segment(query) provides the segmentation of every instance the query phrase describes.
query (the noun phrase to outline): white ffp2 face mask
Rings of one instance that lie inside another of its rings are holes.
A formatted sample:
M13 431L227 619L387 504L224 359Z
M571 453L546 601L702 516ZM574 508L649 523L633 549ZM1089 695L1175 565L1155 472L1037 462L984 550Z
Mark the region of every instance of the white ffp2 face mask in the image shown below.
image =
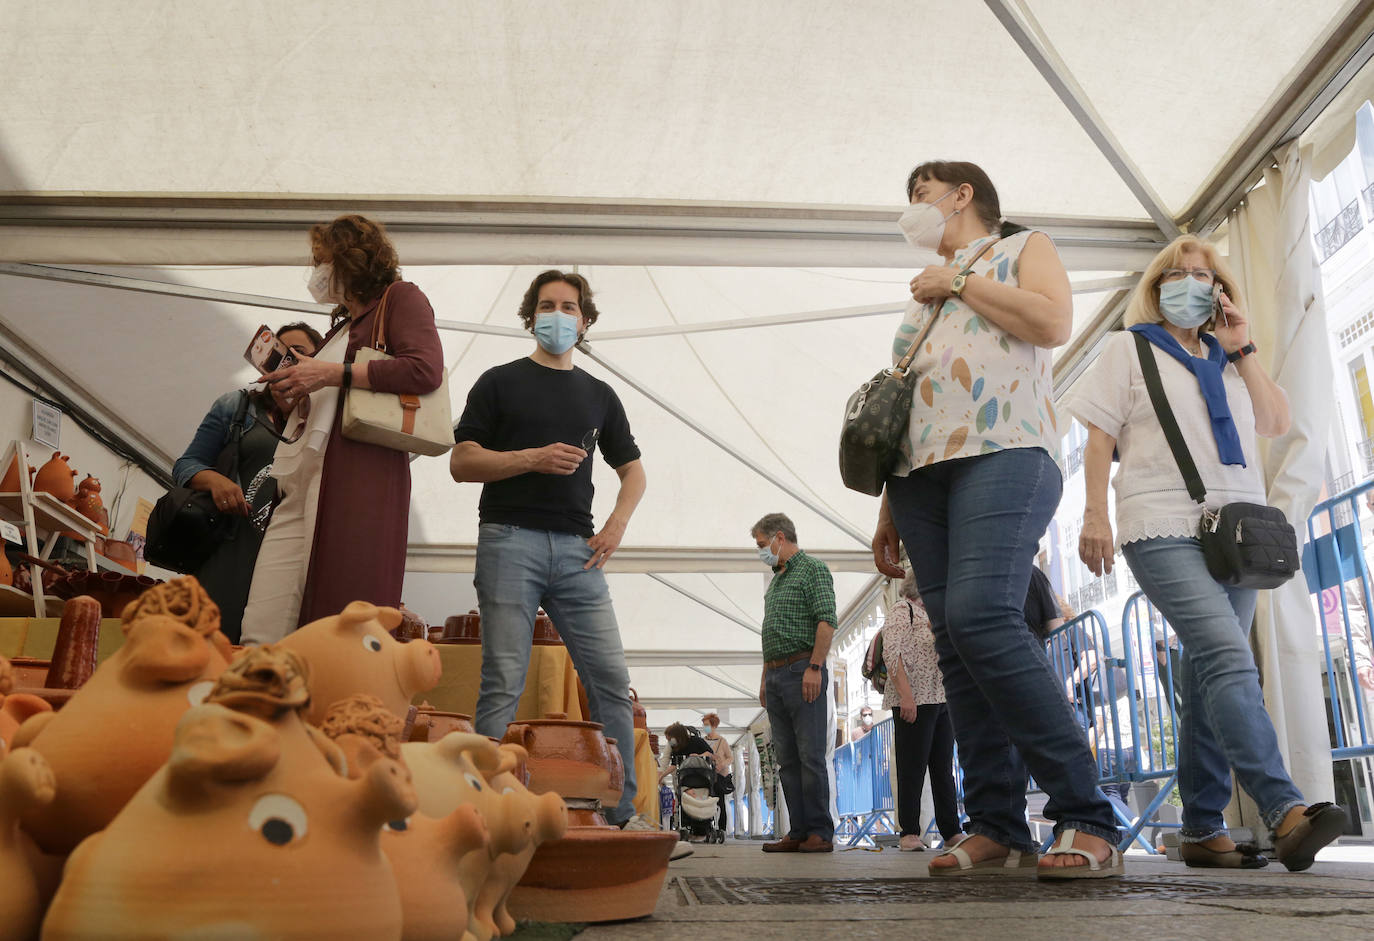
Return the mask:
M957 191L957 187L930 203L918 203L909 206L899 219L898 223L906 239L913 247L923 251L938 252L942 236L948 219L938 208L939 203Z
M338 304L343 303L343 299L340 295L335 284L332 262L326 262L314 266L307 286L311 295L318 304Z

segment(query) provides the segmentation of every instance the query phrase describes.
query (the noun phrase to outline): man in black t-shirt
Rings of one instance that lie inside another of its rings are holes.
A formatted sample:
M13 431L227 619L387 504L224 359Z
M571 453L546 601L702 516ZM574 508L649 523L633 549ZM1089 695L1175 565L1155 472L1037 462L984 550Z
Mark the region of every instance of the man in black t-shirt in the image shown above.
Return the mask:
M474 723L479 734L500 738L515 715L529 666L535 614L542 603L563 639L586 691L592 719L605 725L606 736L615 738L625 767L625 786L619 806L604 809L607 820L623 826L632 818L635 792L633 719L624 651L602 568L616 550L645 488L645 475L623 406L610 386L573 365L574 347L598 315L587 280L574 273L547 271L535 278L522 300L519 316L538 342L530 356L487 370L474 384L457 427L449 468L456 482L482 482L475 575L482 625L481 685ZM621 480L615 507L599 532L594 530L591 509L593 493L591 453L597 448Z

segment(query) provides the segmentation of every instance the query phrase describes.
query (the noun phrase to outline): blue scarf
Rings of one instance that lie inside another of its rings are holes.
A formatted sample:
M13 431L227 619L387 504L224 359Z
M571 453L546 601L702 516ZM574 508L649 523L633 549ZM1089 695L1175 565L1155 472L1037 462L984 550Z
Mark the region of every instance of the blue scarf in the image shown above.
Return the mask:
M1207 349L1207 357L1195 357L1185 350L1175 337L1160 324L1141 324L1128 328L1134 332L1141 333L1156 347L1167 353L1184 365L1195 377L1207 407L1220 460L1223 464L1247 467L1235 424L1227 401L1222 373L1227 364L1226 354L1216 339L1207 333L1199 333L1200 339Z

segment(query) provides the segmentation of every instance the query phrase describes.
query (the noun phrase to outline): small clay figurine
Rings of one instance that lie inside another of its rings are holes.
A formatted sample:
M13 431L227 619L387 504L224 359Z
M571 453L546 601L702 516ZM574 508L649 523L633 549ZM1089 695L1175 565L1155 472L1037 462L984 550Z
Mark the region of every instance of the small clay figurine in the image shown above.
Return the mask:
M0 758L0 921L4 937L24 941L37 938L43 911L43 897L31 863L34 850L29 839L20 831L19 818L24 812L50 803L56 794L56 784L50 769L42 757L31 749L18 749Z
M69 859L62 884L44 922L44 938L53 941L97 938L119 941L148 938L401 939L401 898L380 844L384 825L411 816L416 798L404 765L378 756L353 779L345 776L339 751L300 716L308 697L308 665L279 645L251 649L220 677L204 704L189 709L179 722L170 758L104 830L82 843Z
M392 713L404 718L415 694L434 688L442 676L438 650L426 640L414 640L403 645L390 634L401 622L401 614L396 608L378 607L366 602L352 602L340 615L324 618L305 625L282 640L279 644L302 655L311 667L311 703L306 720L319 724L333 704L361 692L377 696Z
M28 719L15 735L12 747L30 746L45 757L59 783L58 796L49 805L24 816L24 827L46 853L67 854L85 837L103 828L169 757L178 720L191 706L200 704L233 655L227 638L219 631L219 610L193 576L183 576L151 588L126 607L122 615L123 645L98 668L59 712L43 712Z
M108 535L108 524L101 519L108 521L108 516L104 512L103 504L101 496L101 485L99 480L88 474L80 483L72 504L75 509L98 527L103 535Z

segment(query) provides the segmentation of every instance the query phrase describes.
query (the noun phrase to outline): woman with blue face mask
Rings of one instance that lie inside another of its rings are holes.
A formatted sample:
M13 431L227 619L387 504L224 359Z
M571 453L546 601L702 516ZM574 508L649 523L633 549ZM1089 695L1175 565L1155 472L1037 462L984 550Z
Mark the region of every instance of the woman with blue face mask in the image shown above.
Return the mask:
M1270 379L1257 356L1238 286L1213 247L1192 235L1183 235L1160 252L1144 272L1126 311L1126 331L1112 336L1095 363L1070 392L1065 405L1090 433L1084 455L1086 502L1079 554L1093 574L1110 573L1118 546L1145 594L1170 622L1181 641L1178 783L1183 804L1182 855L1187 866L1209 868L1259 868L1268 862L1253 846L1237 846L1227 833L1223 812L1231 797L1231 773L1255 801L1266 824L1274 831L1276 855L1289 871L1308 869L1317 850L1341 834L1345 812L1330 803L1308 806L1284 768L1248 639L1256 605L1257 590L1223 586L1210 576L1197 534L1203 510L1189 495L1146 389L1134 332L1150 342L1164 391L1206 489L1208 510L1233 502L1267 503L1256 437L1283 435L1291 425L1286 393ZM1114 450L1118 455L1115 539L1107 510L1107 484ZM1219 287L1220 313L1214 315L1214 290Z

